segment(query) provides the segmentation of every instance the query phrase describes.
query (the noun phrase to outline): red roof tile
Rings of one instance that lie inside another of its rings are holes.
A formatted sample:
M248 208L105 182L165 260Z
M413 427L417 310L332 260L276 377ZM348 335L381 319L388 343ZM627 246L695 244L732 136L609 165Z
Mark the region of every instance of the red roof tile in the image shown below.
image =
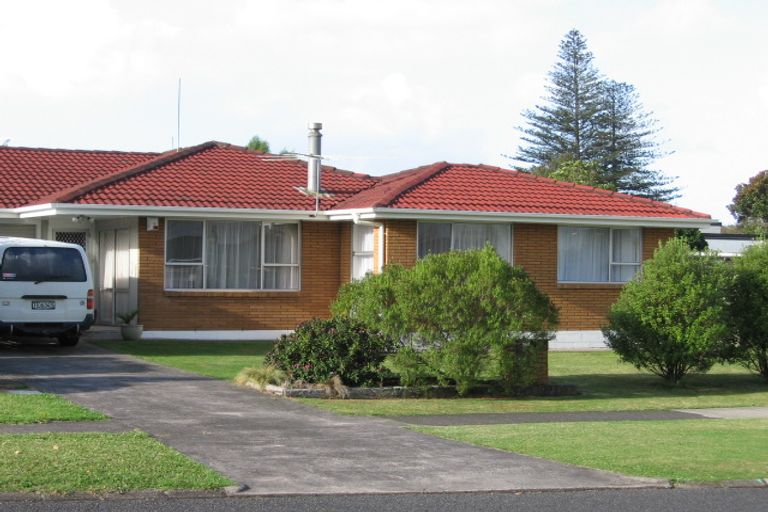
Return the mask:
M118 170L135 165L154 157L156 153L81 150L48 149L34 148L0 147L0 208L15 208L30 204L39 203L38 199L99 177L111 174Z
M711 218L707 215L668 204L586 186L563 182L537 176L528 173L481 165L453 164L443 162L384 177L379 184L337 205L336 209L349 209L373 207L426 210L534 214L646 217L655 218Z
M296 189L306 185L308 165L304 161L260 153L240 147L211 142L185 150L179 153L159 157L155 160L115 175L110 180L94 183L89 191L78 191L62 196L60 200L83 204L163 206L314 211L315 199ZM321 190L330 195L320 198L320 208L325 210L376 183L377 179L366 175L344 171L324 166L321 178Z

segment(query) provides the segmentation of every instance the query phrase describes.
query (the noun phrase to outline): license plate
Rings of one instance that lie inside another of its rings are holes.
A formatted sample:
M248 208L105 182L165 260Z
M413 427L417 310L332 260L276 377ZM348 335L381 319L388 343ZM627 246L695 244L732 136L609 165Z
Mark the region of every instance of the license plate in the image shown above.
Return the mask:
M32 301L31 306L33 310L54 310L56 307L56 302L52 300L42 300L38 301Z

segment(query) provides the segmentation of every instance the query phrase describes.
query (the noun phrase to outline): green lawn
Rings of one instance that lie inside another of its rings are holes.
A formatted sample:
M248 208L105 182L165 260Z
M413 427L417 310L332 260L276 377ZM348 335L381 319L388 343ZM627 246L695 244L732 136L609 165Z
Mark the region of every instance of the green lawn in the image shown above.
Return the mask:
M613 471L629 475L688 481L709 481L764 478L768 476L768 420L685 420L679 421L596 422L440 427L411 427L416 430L446 438L593 468Z
M224 380L231 380L242 368L262 365L264 356L272 347L272 342L225 342L145 340L143 341L107 341L91 342L95 345L118 352L131 355L160 364Z
M124 491L144 489L205 489L218 488L234 484L229 479L161 444L143 432L114 433L27 434L0 435L0 492L33 492L62 493L80 491Z
M381 416L521 412L660 410L682 408L735 407L744 406L768 406L768 385L761 379L736 365L717 365L708 374L687 376L677 387L669 387L658 377L637 371L632 365L620 363L615 355L610 351L587 352L550 352L550 381L554 384L574 384L581 390L582 395L567 397L504 399L478 398L431 399L340 400L300 399L305 403L344 414Z
M101 420L107 418L103 414L92 411L52 394L22 395L12 394L0 391L0 424L5 423L21 424L26 423L45 423L53 421L82 421Z

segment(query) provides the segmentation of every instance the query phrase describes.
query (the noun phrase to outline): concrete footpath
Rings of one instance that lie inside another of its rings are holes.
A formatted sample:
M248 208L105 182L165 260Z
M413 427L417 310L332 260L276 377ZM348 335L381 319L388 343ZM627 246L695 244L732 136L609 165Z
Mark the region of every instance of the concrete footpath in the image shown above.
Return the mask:
M147 431L161 441L248 486L250 493L267 495L280 494L376 493L649 487L668 485L662 480L628 477L450 441L410 431L398 423L385 419L340 416L283 399L274 398L224 382L137 360L85 344L72 349L49 346L0 348L0 375L22 381L34 389L54 393L108 415L113 419L104 426Z

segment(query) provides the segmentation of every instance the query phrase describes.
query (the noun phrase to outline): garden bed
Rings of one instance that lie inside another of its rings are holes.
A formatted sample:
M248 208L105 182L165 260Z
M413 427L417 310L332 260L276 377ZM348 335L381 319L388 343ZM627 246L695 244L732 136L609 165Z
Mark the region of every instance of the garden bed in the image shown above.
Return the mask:
M273 395L289 398L340 398L365 399L418 398L451 398L459 396L454 386L428 386L416 387L394 386L370 387L346 387L340 392L326 385L316 385L304 387L280 386L269 384L263 387L255 384L245 383L245 386ZM581 394L576 386L543 384L517 390L513 395L521 397L536 396L540 397L563 396L573 396ZM501 394L498 390L490 387L479 387L470 394L470 396L506 397L510 396Z

